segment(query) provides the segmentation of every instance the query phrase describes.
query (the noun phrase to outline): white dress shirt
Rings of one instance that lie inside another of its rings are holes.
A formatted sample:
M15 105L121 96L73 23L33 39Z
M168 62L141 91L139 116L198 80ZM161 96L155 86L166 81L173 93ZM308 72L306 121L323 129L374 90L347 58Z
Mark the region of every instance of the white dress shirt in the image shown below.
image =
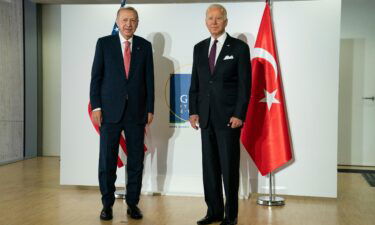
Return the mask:
M215 60L215 64L216 66L216 62L221 51L225 41L227 37L227 33L225 32L215 40L218 40L217 44ZM208 54L208 58L210 53L210 52L215 39L212 37L211 37L209 49Z
M122 36L120 32L118 33L119 37L122 51L123 58L124 57L125 43L126 39ZM132 53L132 47L133 37L132 37L126 41L129 41L130 43L130 50Z

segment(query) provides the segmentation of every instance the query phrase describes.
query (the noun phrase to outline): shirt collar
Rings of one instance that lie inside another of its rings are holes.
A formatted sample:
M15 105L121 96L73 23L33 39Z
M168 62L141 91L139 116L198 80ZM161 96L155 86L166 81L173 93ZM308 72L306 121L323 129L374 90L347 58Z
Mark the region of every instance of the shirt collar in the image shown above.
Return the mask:
M120 40L120 42L123 44L126 40L121 34L120 32L118 33ZM129 40L130 44L132 44L133 38L132 36L131 38L127 40L128 42Z
M217 38L218 42L222 45L224 45L224 43L227 37L227 33L225 31L222 35ZM215 40L211 35L211 42L212 44L214 40Z

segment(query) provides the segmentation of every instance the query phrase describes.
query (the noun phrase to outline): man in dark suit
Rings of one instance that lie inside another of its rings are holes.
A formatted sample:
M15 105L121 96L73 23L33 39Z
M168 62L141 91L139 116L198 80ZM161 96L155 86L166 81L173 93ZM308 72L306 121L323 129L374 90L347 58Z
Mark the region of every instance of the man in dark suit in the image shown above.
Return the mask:
M139 201L142 182L142 178L144 154L144 125L152 123L154 108L154 77L152 47L150 42L134 34L138 24L138 13L133 7L126 7L118 10L116 22L119 29L119 34L98 38L92 70L90 90L90 100L92 105L94 122L100 126L99 181L103 207L100 216L102 220L112 220L112 208L115 199L114 194L115 190L116 170L120 134L123 129L126 137L126 144L128 152L127 159L127 165L128 181L126 187L126 200L128 207L127 213L134 219L142 219L142 214L137 205Z
M251 85L250 52L247 44L230 36L224 31L227 24L227 16L225 8L218 4L213 4L206 10L206 25L212 37L195 44L191 84L189 94L189 109L191 126L195 129L201 128L203 173L205 200L208 207L206 216L196 224L209 224L222 221L222 225L237 224L238 204L239 172L240 146L239 139L242 126L245 119L248 104ZM224 186L226 202L224 206L222 191L222 181Z

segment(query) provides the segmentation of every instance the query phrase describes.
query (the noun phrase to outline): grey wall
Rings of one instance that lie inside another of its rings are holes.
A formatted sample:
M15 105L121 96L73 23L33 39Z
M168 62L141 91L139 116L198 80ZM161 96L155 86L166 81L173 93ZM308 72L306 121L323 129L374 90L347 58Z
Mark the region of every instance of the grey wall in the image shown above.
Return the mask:
M16 0L12 1L0 1L0 164L23 159L24 127L24 72L23 64L23 27L22 4L22 0Z
M61 99L60 101L61 95L61 5L42 5L42 55L43 85L43 110L43 141L42 145L43 153L42 151L43 156L60 156L60 139Z
M40 79L38 75L38 47L37 14L37 5L29 0L24 0L24 52L25 56L24 60L25 64L25 158L31 158L37 156L40 144L41 133L40 132L41 128L40 123L41 104L37 97L41 97L40 90Z

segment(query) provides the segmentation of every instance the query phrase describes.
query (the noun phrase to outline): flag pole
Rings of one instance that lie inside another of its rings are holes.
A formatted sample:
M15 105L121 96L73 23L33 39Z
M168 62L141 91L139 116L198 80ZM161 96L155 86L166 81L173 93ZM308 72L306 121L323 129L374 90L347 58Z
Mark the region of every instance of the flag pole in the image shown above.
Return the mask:
M126 193L127 179L128 181L127 176L127 168L125 164L124 166L125 170L124 183L124 189L122 190L116 190L115 193L115 198L118 199L124 199L124 201L126 197Z
M274 174L275 173L271 172L268 174L269 180L269 195L267 196L259 196L257 200L257 204L267 206L280 206L285 205L285 201L284 198L276 196L275 193L274 187L275 185L273 184L274 180ZM271 0L265 0L266 5L267 5L271 8L272 5ZM271 26L271 34L272 32L272 24Z
M269 195L267 196L262 196L258 197L257 204L267 206L280 206L285 205L285 201L284 198L276 196L275 197L274 184L273 186L274 173L272 172L270 172L268 176L269 176Z
M272 10L272 4L271 0L266 0L266 5L267 3Z

